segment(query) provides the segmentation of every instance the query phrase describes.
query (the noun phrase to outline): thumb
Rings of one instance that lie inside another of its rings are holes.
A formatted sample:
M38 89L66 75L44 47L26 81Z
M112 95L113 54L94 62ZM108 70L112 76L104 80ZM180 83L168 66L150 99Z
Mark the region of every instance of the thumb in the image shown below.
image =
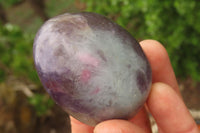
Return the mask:
M94 133L144 133L144 131L139 127L135 125L129 121L123 120L108 120L103 122L102 122L97 125L94 130Z

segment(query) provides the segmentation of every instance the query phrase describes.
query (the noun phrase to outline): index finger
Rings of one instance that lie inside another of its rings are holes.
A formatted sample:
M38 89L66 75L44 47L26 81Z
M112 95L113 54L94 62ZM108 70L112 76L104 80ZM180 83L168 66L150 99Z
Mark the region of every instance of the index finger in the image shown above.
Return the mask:
M141 41L140 43L143 50L148 59L152 69L152 81L153 83L158 82L162 82L169 85L170 86L180 95L179 87L177 81L172 67L170 61L168 54L166 50L163 46L162 44L157 41L153 40L143 40L145 41Z

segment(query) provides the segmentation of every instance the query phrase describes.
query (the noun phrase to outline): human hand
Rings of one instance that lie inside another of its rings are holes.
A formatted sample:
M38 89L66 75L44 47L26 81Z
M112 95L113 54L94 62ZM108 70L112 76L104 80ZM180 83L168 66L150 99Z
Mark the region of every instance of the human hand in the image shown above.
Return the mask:
M147 110L151 113L157 123L158 127L160 133L200 133L195 122L190 114L181 97L179 90L178 84L171 65L168 55L165 49L159 42L152 40L145 40L140 43L150 63L152 70L152 79L153 85L152 83L151 91L145 105L138 113L135 117L130 120L108 120L100 123L95 127L91 127L82 123L75 119L71 117L72 133L131 133L151 133L151 128L150 123L148 117Z

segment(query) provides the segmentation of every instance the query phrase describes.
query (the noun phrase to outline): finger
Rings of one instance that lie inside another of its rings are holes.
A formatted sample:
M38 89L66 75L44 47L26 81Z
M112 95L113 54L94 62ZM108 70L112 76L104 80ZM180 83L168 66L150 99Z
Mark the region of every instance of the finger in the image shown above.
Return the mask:
M135 117L131 119L130 122L134 123L134 124L142 129L144 129L142 130L146 133L151 133L151 127L150 122L148 118L148 114L145 108L145 106L135 115L137 116L133 116Z
M173 89L169 86L163 83L156 83L152 85L152 87L147 103L149 109L155 119L158 126L164 133L187 133L185 132L192 133L198 133L198 129L196 124L188 110L184 104L182 100Z
M176 92L180 94L178 84L172 67L166 49L158 42L154 40L143 40L145 41L141 41L140 43L150 63L152 70L152 81L153 83L157 82L161 82L165 83L169 85L173 88L174 88Z
M94 127L89 126L83 123L82 123L71 116L70 115L71 123L71 132L74 133L93 133Z
M97 125L94 130L94 133L146 133L141 128L128 121L124 120L107 120L109 121L105 121Z

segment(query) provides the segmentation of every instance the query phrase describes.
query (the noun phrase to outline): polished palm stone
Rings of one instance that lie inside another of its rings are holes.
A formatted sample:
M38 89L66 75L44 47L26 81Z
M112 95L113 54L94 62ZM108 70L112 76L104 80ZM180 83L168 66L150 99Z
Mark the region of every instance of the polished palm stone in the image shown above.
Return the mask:
M71 14L67 13L50 19L42 26L35 37L33 50L34 54L34 59L36 68L41 81L45 89L60 107L68 113L80 121L93 126L104 120L115 119L129 119L133 117L144 104L149 94L151 83L151 68L145 55L137 41L128 32L118 25L105 17L97 14L84 12L84 13Z

